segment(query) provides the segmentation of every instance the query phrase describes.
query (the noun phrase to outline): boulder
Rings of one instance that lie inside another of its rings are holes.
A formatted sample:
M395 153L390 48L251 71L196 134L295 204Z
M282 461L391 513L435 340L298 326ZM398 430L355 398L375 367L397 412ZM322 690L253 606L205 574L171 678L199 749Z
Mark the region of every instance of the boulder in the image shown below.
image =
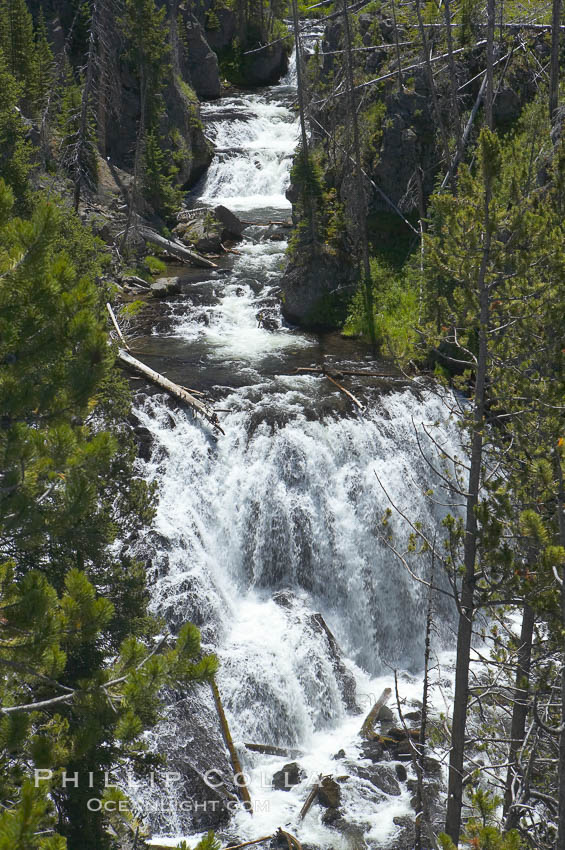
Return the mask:
M330 310L326 307L338 290L353 289L355 274L353 263L341 263L329 252L321 250L315 253L303 249L298 256L293 258L285 271L280 283L282 295L282 313L289 322L311 328L326 329L334 327Z
M255 86L271 85L277 82L288 70L289 51L284 41L280 41L256 53L249 54L245 63L244 72L245 81L248 85Z
M161 278L151 284L151 293L154 298L162 298L168 296L168 295L179 294L181 290L178 276L169 278Z
M218 205L214 210L214 215L223 227L222 234L222 240L227 239L231 239L238 240L242 238L243 231L247 225L243 222L233 213L229 209L222 205Z
M384 760L385 756L385 752L383 744L376 740L364 742L363 743L360 748L360 754L362 758L367 759L373 762L379 762Z
M387 706L383 704L379 710L376 720L382 723L384 722L389 723L394 720L394 715L391 709Z
M385 763L368 767L352 763L348 765L352 773L369 782L380 791L390 796L398 796L402 793L395 775L395 769L390 765Z
M304 779L306 775L305 771L301 768L297 762L285 764L282 769L274 773L272 781L273 788L276 790L289 791L290 788L298 784Z
M403 764L395 764L395 772L397 779L401 782L407 782L407 771Z
M342 813L339 809L330 807L326 809L322 816L321 820L324 825L327 826L331 825L337 821L342 817Z
M222 226L215 216L210 211L204 214L198 215L186 222L180 224L175 228L175 232L185 244L192 246L199 252L204 253L209 252L216 253L222 251Z
M318 793L318 802L324 807L330 809L336 809L339 807L341 800L341 790L339 784L331 777L325 776L320 785Z
M221 87L218 60L216 55L208 43L201 25L193 15L185 13L182 25L181 36L186 48L181 51L181 59L185 73L189 78L197 95L201 99L215 99L221 96Z

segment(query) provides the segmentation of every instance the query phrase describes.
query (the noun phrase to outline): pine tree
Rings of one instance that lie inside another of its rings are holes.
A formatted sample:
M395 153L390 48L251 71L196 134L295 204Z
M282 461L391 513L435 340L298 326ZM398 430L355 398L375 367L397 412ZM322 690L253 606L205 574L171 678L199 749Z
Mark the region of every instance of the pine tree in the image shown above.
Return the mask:
M22 100L24 107L32 108L35 71L35 44L32 17L27 7L25 0L0 0L0 46L6 58L8 70L22 86Z

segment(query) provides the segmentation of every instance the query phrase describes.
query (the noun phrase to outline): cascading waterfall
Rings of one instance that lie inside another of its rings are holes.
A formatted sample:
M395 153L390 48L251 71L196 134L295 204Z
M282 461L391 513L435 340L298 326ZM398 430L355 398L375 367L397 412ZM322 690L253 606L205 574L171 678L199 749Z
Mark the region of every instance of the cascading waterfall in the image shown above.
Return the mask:
M390 499L423 527L436 528L446 509L423 495L435 481L429 462L438 451L421 430L418 442L414 431L425 421L453 455L460 451L458 429L449 419L441 395L422 385L410 388L403 383L386 391L366 388L367 411L357 414L337 389L318 377L292 374L294 364L320 354L318 339L284 326L275 295L286 243L269 241L265 226L248 229L227 276L213 276L205 293L199 284L172 304L173 330L163 344L183 361L176 369L186 385L197 386L202 377L215 387L226 435L217 441L185 411L172 410L160 395L140 400L136 415L154 437L152 456L143 466L143 475L158 482L160 498L153 537L145 541L142 550L149 563L154 608L173 630L188 619L200 627L204 646L218 653L221 663L218 681L235 740L302 747L301 766L315 774L336 772L332 754L341 748L355 756L360 717L387 679L387 665L417 673L422 664L426 590L411 577L382 539L390 531L397 549L408 550L408 528L394 512L383 526ZM243 95L205 106L205 121L220 151L198 191L198 204L223 203L253 221L277 218L290 207L284 196L297 130L289 102L291 79L261 94ZM290 823L301 839L319 848L346 847L348 843L312 812L299 827L295 817L305 796L306 779L290 791L272 791L269 778L283 763L280 759L248 753L243 756L253 796L259 803L253 820L238 808L231 822L232 833L244 841ZM371 846L381 846L394 829L393 817L409 812L408 795L371 797L362 780L353 779L344 790L342 808L349 822L358 826ZM181 747L184 761L200 777L210 756L190 753L199 720L182 721L184 708L164 720L151 744L174 758ZM166 814L149 816L157 831L175 836L198 829L198 822L173 804ZM418 696L419 679L404 674L403 695ZM427 569L424 559L406 555L417 574ZM274 330L260 326L265 309L277 320ZM209 697L202 697L201 714L212 713ZM449 621L449 611L439 599L440 619ZM139 791L140 803L147 809L151 795ZM326 629L330 629L341 648L341 657ZM333 358L343 363L345 354L337 348Z

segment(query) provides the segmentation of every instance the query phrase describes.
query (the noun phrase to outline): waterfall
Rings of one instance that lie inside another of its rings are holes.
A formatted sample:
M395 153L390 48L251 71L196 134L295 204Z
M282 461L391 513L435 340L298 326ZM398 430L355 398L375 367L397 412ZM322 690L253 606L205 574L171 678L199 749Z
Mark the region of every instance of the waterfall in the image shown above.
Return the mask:
M390 667L403 669L403 696L420 697L426 591L407 571L423 576L430 567L425 558L410 554L409 529L390 503L427 529L437 528L447 509L423 494L436 484L437 449L420 426L423 422L451 455L460 452L460 435L438 391L423 383L394 382L362 388L367 406L362 415L328 380L295 372L295 366L320 361L321 344L333 363L365 363L354 343L302 333L284 324L276 295L286 242L270 240L271 228L255 224L229 262L227 275L215 274L170 304L173 325L169 335L154 342L169 359L181 384L213 387L226 436L216 440L188 411L175 409L160 395L138 398L136 416L153 437L151 457L140 463L141 474L158 485L159 501L153 532L138 547L147 564L154 612L163 617L173 631L188 619L200 627L204 649L216 651L221 663L218 682L234 739L302 748L301 766L310 776L337 771L334 754L342 748L349 759L359 758L357 734L362 717L384 684L390 685ZM195 196L199 204L224 204L254 222L289 215L285 194L297 131L292 103L292 68L283 83L264 92L231 97L204 107L204 118L219 152ZM241 749L257 808L253 820L238 807L229 825L232 836L253 838L290 823L300 839L322 849L348 847L348 842L311 812L300 827L296 821L309 777L288 792L272 790L269 780L285 761ZM151 746L192 772L192 783L224 757L214 742L199 745L214 717L209 694L178 700L151 740ZM341 794L343 815L373 847L384 846L396 828L393 818L409 814L409 793L369 793L366 781L353 775ZM182 794L195 793L190 783L179 790L166 789L160 793L175 805L148 817L157 831L173 837L207 828L215 822L179 810ZM437 601L438 621L448 625L452 612L441 596ZM147 813L155 795L141 789L138 797ZM384 540L389 534L394 548L407 553L404 567Z

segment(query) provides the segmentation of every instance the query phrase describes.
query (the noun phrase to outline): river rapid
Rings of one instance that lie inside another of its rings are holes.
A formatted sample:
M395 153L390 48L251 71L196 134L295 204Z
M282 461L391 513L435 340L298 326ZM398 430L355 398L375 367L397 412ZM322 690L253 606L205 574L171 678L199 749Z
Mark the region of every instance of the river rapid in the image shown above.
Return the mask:
M400 670L400 696L414 706L420 698L427 589L413 579L382 538L392 532L395 547L407 553L410 530L395 510L383 526L391 502L427 529L437 528L447 509L423 495L435 483L432 467L438 452L421 427L423 422L451 454L459 452L459 434L439 392L423 381L410 383L384 364L375 362L359 344L332 334L317 336L287 326L281 317L278 289L287 244L265 222L288 220L292 209L285 196L297 136L293 69L279 85L259 92L237 94L201 107L207 131L218 152L204 179L189 198L193 207L223 204L254 226L248 227L237 254L225 256L217 273L192 272L193 282L165 304L170 330L137 339L136 348L147 362L181 384L210 392L226 435L216 438L207 426L159 394L137 395L136 417L152 436L151 454L139 464L143 476L158 483L159 503L153 532L138 548L148 567L153 609L173 631L188 619L200 627L204 649L217 652L221 663L217 680L231 730L249 780L255 815L233 805L231 820L217 826L223 837L245 841L286 828L309 848L393 847L403 819L410 814L410 790L402 783L390 793L377 789L351 766L364 764L357 737L364 716L384 686L393 686L392 669ZM149 740L150 746L202 777L211 750L199 739L215 720L210 695L200 693L194 697L172 696L173 709ZM172 780L160 788L136 786L137 801L162 846L185 837L191 842L215 821L194 817L190 806L181 806L186 785L177 788ZM324 810L315 804L302 823L297 815L317 775L349 776L341 781L341 831L323 821ZM327 379L295 370L324 362L343 368L365 368L390 374L386 379L342 379L366 406L362 413ZM245 751L244 741L301 749L302 777L289 791L272 789L273 773L292 759ZM436 600L437 658L448 666L451 612L441 597ZM427 575L429 561L408 552L406 560L417 576ZM434 697L443 711L450 681ZM202 725L189 705L196 700Z

